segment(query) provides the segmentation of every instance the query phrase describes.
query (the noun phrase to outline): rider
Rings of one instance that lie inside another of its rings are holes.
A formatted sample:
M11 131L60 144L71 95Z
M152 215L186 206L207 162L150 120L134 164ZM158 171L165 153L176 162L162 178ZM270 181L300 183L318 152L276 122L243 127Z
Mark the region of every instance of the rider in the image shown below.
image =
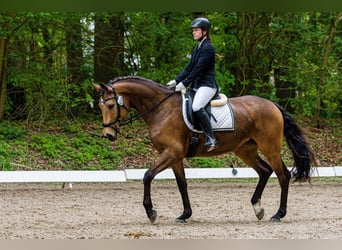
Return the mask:
M211 42L209 33L211 24L207 18L200 17L193 20L190 26L192 29L193 38L199 42L192 52L190 62L176 78L167 83L168 86L175 87L175 91L181 91L192 84L192 88L196 91L193 102L192 108L199 121L201 127L206 137L205 145L208 152L213 150L216 146L217 143L213 133L209 115L204 106L208 104L218 91L218 87L215 80L215 50Z

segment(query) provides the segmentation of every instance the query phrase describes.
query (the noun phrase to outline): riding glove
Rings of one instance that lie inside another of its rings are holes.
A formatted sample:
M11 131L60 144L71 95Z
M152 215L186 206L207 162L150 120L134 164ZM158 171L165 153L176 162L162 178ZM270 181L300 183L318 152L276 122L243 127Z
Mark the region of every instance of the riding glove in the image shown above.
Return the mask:
M180 82L180 83L176 85L175 90L176 91L182 91L186 89L186 88L182 82Z
M167 86L171 87L175 87L177 83L175 80L172 80L168 82L167 85Z

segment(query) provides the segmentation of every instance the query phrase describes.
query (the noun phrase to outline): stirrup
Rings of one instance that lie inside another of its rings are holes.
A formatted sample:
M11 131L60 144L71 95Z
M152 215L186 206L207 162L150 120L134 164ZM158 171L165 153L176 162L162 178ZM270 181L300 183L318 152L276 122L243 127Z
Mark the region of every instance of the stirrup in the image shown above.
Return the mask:
M207 152L210 152L216 148L216 145L212 145L214 144L211 145L207 147Z
M207 147L207 152L209 152L213 150L217 147L217 144L216 139L212 138L210 138L205 144L206 149Z

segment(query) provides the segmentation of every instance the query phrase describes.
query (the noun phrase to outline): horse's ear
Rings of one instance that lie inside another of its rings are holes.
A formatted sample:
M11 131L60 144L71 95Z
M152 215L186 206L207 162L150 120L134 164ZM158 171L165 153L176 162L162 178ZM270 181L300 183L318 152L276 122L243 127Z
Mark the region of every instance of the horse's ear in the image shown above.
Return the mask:
M100 84L96 84L94 83L93 85L98 92L100 92L104 90L106 92L110 92L110 89L105 85L101 83Z
M105 91L105 92L109 92L109 88L105 85L101 83L100 85L101 89Z
M102 90L102 88L99 84L93 83L93 85L97 91L97 92L101 92Z

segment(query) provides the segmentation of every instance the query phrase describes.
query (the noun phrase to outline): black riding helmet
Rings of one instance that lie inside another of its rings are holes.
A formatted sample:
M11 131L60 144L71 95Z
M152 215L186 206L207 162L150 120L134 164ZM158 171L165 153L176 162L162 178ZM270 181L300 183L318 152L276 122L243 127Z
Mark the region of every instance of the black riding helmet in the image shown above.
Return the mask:
M202 28L202 30L206 30L209 31L211 26L211 25L208 19L203 17L199 17L195 19L191 22L191 23L190 27L193 28Z

